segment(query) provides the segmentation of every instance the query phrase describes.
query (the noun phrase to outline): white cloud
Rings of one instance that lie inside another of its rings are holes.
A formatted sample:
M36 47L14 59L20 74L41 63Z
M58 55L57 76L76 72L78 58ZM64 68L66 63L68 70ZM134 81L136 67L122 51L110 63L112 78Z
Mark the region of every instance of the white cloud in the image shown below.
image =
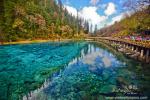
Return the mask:
M105 67L110 67L111 65L111 61L109 57L105 56L102 58L102 60L104 63Z
M103 21L107 19L107 17L106 16L102 16L97 13L97 7L91 6L87 7L85 7L79 11L79 17L84 18L84 19L89 21L91 25L92 23L93 25L98 24ZM77 16L77 9L73 7L66 5L63 6L68 10L69 13L75 16Z
M93 65L95 64L95 60L97 57L98 56L102 57L103 55L102 54L103 50L102 52L96 51L91 53L90 53L83 57L82 62L86 64Z
M77 9L73 7L66 5L63 6L67 9L68 12L74 16L77 16Z
M116 21L117 22L121 21L124 17L124 13L121 13L121 14L112 18L112 23L113 25Z
M100 0L92 0L89 2L93 5L96 5Z
M115 13L116 11L116 7L114 3L110 2L109 2L105 11L103 12L108 16L109 16Z
M80 16L85 19L89 21L90 23L94 25L95 24L97 24L105 20L106 18L106 16L102 16L97 13L97 8L95 7L89 6L91 7L84 7L80 12L81 15Z
M121 13L118 15L112 18L112 21L107 25L111 25L115 23L116 22L118 22L125 18L125 17L130 16L135 12L130 11L126 11L126 12Z
M104 67L110 67L112 64L111 60L109 59L110 58L103 55L104 54L103 50L99 50L101 51L96 51L86 54L88 55L83 56L82 61L84 64L95 65L96 64L95 61L97 58L98 57L100 57L102 59L103 65L100 61L99 65L103 66L104 63ZM95 70L95 66L90 66L90 70ZM92 49L91 47L90 49Z

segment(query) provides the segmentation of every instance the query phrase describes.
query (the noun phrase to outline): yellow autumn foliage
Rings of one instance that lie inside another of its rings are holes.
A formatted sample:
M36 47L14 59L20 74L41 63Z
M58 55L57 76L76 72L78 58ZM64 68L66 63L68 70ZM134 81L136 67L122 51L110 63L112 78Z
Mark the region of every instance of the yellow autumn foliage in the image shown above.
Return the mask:
M14 28L20 27L24 25L24 23L21 19L17 18L17 20L16 18L12 26Z

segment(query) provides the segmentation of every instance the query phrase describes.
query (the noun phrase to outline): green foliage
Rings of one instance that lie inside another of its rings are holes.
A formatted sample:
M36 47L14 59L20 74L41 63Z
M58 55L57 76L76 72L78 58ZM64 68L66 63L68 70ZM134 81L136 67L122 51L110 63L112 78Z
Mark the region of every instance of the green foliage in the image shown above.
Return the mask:
M55 36L59 36L59 38L62 34L64 38L67 37L73 38L71 37L75 36L71 34L76 34L77 27L77 25L79 22L79 20L68 13L66 9L64 10L62 7L61 1L59 0L59 3L61 4L56 4L54 0L42 0L44 1L38 0L25 0L27 1L21 0L6 0L4 3L4 14L3 16L5 21L4 22L0 22L3 26L4 28L3 33L2 33L0 38L4 38L0 40L2 41L0 42L7 41L15 41L29 39L29 40L36 39L47 39L56 38L52 36L55 34ZM68 26L67 31L66 33L61 30L62 27L65 27ZM82 26L80 25L82 24L78 25L80 27ZM82 30L80 29L84 30L82 28L79 29Z

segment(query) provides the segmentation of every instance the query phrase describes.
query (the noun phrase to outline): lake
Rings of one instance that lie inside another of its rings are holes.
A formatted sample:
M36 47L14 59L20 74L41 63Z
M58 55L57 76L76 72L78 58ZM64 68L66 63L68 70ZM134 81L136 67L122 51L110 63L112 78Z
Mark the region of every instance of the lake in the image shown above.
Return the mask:
M93 42L81 41L76 42L70 41L72 42L54 42L40 43L26 44L10 45L6 45L0 46L0 100L18 100L25 99L29 98L33 100L102 100L109 99L113 97L142 97L149 98L150 88L149 84L150 80L150 73L149 65L128 58L122 54L118 52L112 48L105 45Z

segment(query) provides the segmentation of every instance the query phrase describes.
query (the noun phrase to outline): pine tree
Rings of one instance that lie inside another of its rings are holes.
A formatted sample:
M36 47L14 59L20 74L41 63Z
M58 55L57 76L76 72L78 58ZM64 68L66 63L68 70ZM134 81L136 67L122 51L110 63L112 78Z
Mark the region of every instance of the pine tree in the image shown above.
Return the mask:
M90 28L90 33L93 33L93 25L91 23Z
M94 34L95 35L96 35L97 29L97 25L95 25Z

